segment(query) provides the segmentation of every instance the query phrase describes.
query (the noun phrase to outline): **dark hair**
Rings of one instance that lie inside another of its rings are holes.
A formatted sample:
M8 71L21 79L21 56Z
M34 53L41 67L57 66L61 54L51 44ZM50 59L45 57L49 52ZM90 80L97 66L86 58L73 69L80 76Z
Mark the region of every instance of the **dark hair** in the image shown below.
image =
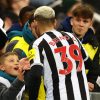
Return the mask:
M25 6L27 7L23 7L20 12L19 15L19 19L22 20L24 20L22 19L27 16L24 15L29 12L32 12L30 13L35 12L33 11L37 8L30 6Z
M2 8L3 4L0 8L0 17L4 22L6 18L11 18L9 19L13 22L11 23L14 23L18 22L18 17L15 13L10 10L6 8Z
M80 17L88 19L86 18L88 18L92 19L93 17L93 11L94 13L92 6L91 6L87 4L82 4L78 6L72 11L72 15L75 17Z
M19 55L15 52L9 52L2 54L0 57L0 64L3 64L6 57L11 56L9 55L14 55L18 56Z
M29 24L31 24L33 22L34 18L34 14L32 14L32 15L29 19Z

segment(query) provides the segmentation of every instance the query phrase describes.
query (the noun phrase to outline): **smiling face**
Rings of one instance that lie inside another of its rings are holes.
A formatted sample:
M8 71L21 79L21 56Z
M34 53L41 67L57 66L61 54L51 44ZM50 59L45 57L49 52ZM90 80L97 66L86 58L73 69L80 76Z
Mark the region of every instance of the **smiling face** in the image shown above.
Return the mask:
M4 61L3 65L2 70L9 74L13 76L17 76L18 74L19 64L19 60L17 55L11 55L7 56L4 60Z
M73 17L71 20L72 29L75 34L76 34L78 38L80 38L84 37L85 34L92 25L92 19L88 18L89 19L78 17Z

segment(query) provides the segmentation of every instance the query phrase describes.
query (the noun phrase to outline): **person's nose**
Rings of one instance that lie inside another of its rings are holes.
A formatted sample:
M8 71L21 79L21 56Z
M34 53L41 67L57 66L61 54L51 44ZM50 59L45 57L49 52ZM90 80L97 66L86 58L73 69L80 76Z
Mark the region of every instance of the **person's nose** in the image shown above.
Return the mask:
M84 22L82 21L80 21L79 24L82 28L84 26Z
M15 65L19 65L19 63L17 62L15 62Z

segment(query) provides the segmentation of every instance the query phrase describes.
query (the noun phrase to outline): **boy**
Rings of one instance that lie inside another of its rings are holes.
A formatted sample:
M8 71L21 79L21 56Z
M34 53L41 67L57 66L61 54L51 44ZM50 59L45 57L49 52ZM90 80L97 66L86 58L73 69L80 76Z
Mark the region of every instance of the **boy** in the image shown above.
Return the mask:
M19 61L18 56L15 52L9 52L7 53L6 53L0 57L0 100L21 100L22 94L24 87L23 88L24 84L24 80L23 82L24 76L24 70L28 70L30 65L28 60L25 58L24 58ZM17 79L16 77L17 75Z

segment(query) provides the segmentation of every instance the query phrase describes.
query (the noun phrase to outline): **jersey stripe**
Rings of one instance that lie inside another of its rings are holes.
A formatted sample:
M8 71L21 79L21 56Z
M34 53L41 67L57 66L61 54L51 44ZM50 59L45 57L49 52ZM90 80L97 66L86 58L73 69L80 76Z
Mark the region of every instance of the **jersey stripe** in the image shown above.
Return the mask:
M59 84L59 79L57 69L55 60L53 55L51 49L45 40L44 39L43 47L44 45L44 50L46 54L47 58L49 62L50 68L52 72L53 86L53 92L54 100L60 100L59 87L57 86L59 86L58 82Z
M72 100L75 100L73 90L71 79L71 73L65 77L65 81L67 94L67 97ZM47 35L50 36L52 39L57 38L52 32L49 32L45 34L49 34ZM58 41L56 45L58 46L56 47L62 47L63 45L60 40L59 43ZM65 70L67 67L67 63L63 62L63 66ZM70 40L66 41L70 44L69 45L74 42ZM64 37L66 34L63 34ZM67 55L66 54L66 56L67 56Z

